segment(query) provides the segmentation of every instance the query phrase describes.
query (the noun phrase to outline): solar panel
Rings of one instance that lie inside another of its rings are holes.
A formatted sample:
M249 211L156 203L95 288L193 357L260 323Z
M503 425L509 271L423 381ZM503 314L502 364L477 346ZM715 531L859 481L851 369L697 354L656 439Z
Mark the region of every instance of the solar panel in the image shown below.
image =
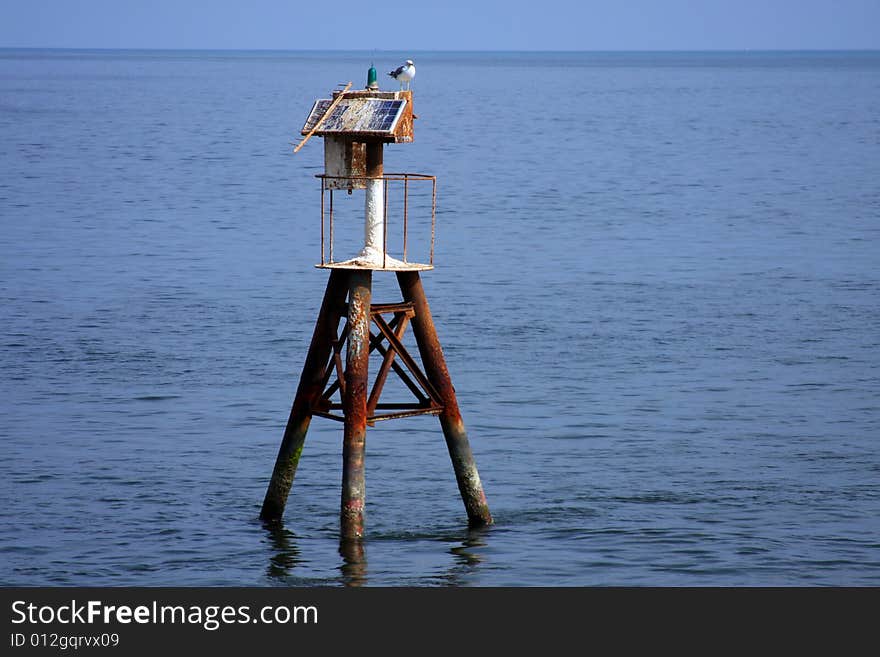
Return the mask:
M370 124L370 130L387 131L391 129L401 110L405 101L397 100L391 101L383 100L376 103L378 106L374 111Z
M317 133L371 133L392 134L407 101L398 99L393 100L357 97L344 100L335 107L332 112L319 126ZM316 100L303 129L304 133L312 129L328 109L332 101L328 99Z

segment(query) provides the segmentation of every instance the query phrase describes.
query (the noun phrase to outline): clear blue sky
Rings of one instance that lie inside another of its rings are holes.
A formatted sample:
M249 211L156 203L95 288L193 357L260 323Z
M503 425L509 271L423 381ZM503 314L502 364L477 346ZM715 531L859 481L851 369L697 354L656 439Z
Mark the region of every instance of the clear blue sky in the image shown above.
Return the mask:
M329 2L293 0L0 0L0 47L167 48L222 49L533 50L842 49L880 49L880 0L522 0L431 0L355 2L351 0Z

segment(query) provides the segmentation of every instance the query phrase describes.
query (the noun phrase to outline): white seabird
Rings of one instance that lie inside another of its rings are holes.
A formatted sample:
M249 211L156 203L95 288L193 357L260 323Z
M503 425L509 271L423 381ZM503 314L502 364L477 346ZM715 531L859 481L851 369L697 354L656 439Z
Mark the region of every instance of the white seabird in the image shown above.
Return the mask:
M416 68L412 60L406 60L405 64L388 73L388 75L396 79L400 83L401 89L404 89L404 84L406 89L410 89L410 84L416 73Z

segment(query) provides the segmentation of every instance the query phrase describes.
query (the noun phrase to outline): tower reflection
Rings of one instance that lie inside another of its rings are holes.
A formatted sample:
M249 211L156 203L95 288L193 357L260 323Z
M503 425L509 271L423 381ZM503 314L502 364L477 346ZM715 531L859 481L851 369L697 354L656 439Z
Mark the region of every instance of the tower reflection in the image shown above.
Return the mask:
M300 551L296 544L294 533L286 528L280 523L264 523L272 548L267 569L267 577L274 580L287 579L294 568L303 561L300 555Z
M342 574L342 582L345 586L356 587L362 586L367 583L367 564L364 540L359 538L340 539L339 553L344 561L340 567Z
M338 550L341 561L338 565L339 578L315 579L309 575L309 560L303 557L294 532L285 528L282 523L264 523L271 548L266 573L270 580L301 585L310 581L324 585L336 579L339 584L349 587L368 586L370 578L366 547L367 539L353 538L340 540ZM438 574L437 570L432 569L423 573L400 573L402 581L410 580L413 585L435 585L464 586L473 584L474 575L487 561L485 550L492 527L469 527L460 533L430 538L432 544L438 539L450 547L446 548L448 566ZM407 551L406 541L398 541L394 549ZM438 550L436 556L442 559L442 550ZM374 581L373 585L382 585L381 581Z

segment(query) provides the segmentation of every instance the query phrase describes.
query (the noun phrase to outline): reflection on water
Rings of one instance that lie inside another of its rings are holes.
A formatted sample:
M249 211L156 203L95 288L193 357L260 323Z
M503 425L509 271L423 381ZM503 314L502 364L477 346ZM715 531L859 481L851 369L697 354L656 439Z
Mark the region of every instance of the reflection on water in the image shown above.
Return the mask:
M264 523L272 548L267 569L267 577L271 580L285 580L297 564L304 563L295 541L295 536L293 532L284 528L282 523Z
M271 547L266 572L269 580L287 585L339 585L357 587L370 584L370 576L365 539L340 539L338 553L341 559L329 573L327 578L314 579L314 564L304 557L302 545L310 543L278 523L265 523L264 527ZM423 549L421 544L426 538L433 544L437 540L451 544L447 551L452 557L445 568L431 578L434 583L443 586L456 586L465 584L472 580L475 573L486 561L485 552L491 527L465 528L461 533L428 536L422 535L405 539L395 538L396 549L416 555ZM378 550L385 543L378 538L374 544ZM399 545L401 540L408 542L409 547ZM387 573L379 574L379 579L385 578ZM325 548L322 540L320 551ZM374 579L378 573L373 572Z
M450 551L456 558L457 564L463 567L473 568L480 564L484 558L480 553L472 549L486 547L487 544L485 539L491 529L490 527L482 526L480 527L472 527L468 529L467 534L461 545L450 549Z
M339 566L342 573L342 583L347 586L361 586L367 583L367 565L365 545L364 539L346 539L344 538L340 540L339 552L344 562Z
M450 548L449 552L453 555L454 560L446 578L448 585L461 585L465 583L463 580L469 579L480 565L484 563L485 557L481 549L487 547L487 538L493 527L482 526L478 527L469 527L461 544Z

